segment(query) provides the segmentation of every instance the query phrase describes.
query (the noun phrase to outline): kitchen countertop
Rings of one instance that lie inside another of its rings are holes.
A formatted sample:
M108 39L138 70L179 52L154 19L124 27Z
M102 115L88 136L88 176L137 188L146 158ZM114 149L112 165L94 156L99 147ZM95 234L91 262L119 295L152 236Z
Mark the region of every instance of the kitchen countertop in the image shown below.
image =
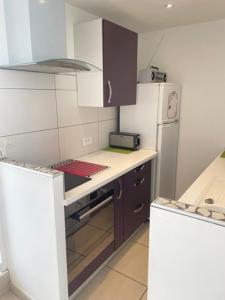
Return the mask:
M109 167L109 168L94 175L90 177L93 179L65 193L64 206L67 206L104 185L128 172L133 169L142 164L156 157L157 155L156 151L145 149L141 149L128 154L122 154L105 151L100 151L92 153L88 155L77 158L77 159L82 161L104 165Z
M196 180L190 187L181 197L178 201L164 199L160 198L154 201L152 205L158 207L163 207L176 213L178 209L180 213L188 215L189 214L194 215L194 217L202 219L206 219L211 222L220 224L220 226L222 222L225 227L225 212L218 212L214 211L209 208L199 204L200 203L201 195L203 195L205 190L212 184L214 180L219 179L225 180L225 158L222 158L220 154L206 169Z

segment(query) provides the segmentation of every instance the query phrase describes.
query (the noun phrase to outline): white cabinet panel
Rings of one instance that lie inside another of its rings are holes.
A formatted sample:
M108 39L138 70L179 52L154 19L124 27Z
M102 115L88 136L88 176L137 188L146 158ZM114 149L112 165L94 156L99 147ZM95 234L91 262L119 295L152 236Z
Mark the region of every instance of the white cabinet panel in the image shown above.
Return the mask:
M79 125L70 127L60 128L59 131L60 156L60 160L70 159L71 158L75 158L98 150L98 123L91 123L89 124ZM90 137L92 138L92 144L85 146L83 144L83 138L87 137L85 138Z
M94 72L81 72L77 74L78 97L78 103L80 106L97 107L102 107L104 106L103 95L103 72L101 71L98 71Z
M56 93L57 101L58 119L58 123L59 127L70 126L74 125L87 123L96 122L98 121L98 108L79 107L77 103L77 92L75 91L61 90L57 90Z
M93 21L76 24L74 28L75 51L75 59L87 62L103 70L103 49L102 45L103 45L102 23L102 19L98 19Z
M52 129L57 127L57 116L56 111L55 90L22 90L16 89L12 90L2 89L0 92L0 107L2 108L0 111L0 136L3 136L35 131L48 129Z

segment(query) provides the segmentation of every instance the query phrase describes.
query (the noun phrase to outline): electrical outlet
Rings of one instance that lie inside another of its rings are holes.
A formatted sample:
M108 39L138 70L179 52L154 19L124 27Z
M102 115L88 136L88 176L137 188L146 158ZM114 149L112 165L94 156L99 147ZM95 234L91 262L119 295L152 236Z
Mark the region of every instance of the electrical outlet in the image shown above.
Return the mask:
M83 140L83 146L87 146L92 144L93 142L93 138L91 137L83 137L82 142Z

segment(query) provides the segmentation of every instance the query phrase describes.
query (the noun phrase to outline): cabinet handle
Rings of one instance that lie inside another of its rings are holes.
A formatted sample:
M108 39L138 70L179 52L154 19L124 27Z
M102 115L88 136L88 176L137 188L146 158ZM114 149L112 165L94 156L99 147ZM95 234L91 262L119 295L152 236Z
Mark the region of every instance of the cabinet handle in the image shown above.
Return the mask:
M121 179L117 179L119 180L117 181L119 185L119 194L117 198L117 200L120 200L122 197L123 193L122 180Z
M136 173L140 171L143 171L145 167L145 165L143 165L141 166L136 168L135 171Z
M134 210L134 212L135 214L141 212L143 209L145 205L145 203L143 202L138 209Z
M112 95L112 90L111 81L110 80L106 83L108 83L109 93L108 102L110 105L111 101Z
M134 183L134 187L136 187L143 184L145 180L145 178L141 178L143 179L139 179Z

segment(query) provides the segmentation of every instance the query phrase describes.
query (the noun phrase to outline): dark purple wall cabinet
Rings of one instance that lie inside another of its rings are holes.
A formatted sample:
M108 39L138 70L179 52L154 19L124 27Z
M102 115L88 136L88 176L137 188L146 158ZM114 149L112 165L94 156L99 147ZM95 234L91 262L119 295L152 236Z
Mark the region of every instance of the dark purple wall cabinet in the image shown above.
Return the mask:
M119 106L136 104L136 93L137 71L137 33L131 31L106 20L103 20L103 75L104 97L104 106L108 107L113 106Z

